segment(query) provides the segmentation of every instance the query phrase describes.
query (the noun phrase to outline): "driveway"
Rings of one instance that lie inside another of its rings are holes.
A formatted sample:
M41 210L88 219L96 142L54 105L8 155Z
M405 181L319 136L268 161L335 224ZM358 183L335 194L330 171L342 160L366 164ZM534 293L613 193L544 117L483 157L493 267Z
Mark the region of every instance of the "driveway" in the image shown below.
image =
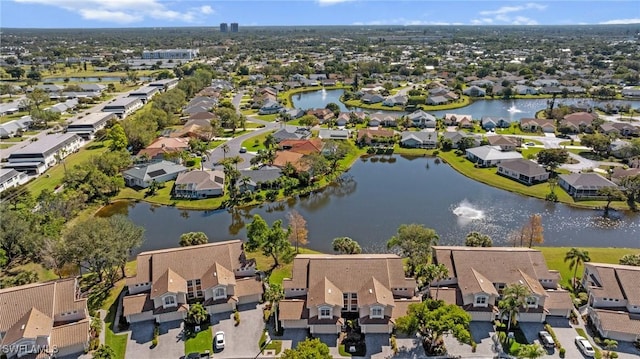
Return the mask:
M184 357L183 321L175 321L160 324L160 334L158 338L158 344L155 348L151 348L154 328L154 322L150 321L135 323L130 326L129 337L127 345L125 357L130 358L143 359L147 358L151 359L160 357L170 359L177 359Z
M470 322L470 330L473 340L477 343L476 352L473 353L470 345L464 344L460 344L457 339L450 335L445 335L444 340L448 353L453 356L460 356L464 358L493 358L497 352L494 342L493 337L495 333L492 323L488 322Z
M575 337L578 336L576 331L566 318L552 317L546 317L547 323L551 325L556 336L561 345L566 351L566 358L585 358L578 349L574 341ZM552 356L554 357L560 357L557 349Z
M418 358L424 358L426 355L423 347L421 342L421 338L415 336L411 337L397 335L396 340L398 351L394 358L409 358L413 359ZM391 349L390 344L387 344L388 347L382 346L382 353L373 355L372 358L377 359L387 358L386 352L391 353Z
M259 352L258 342L264 330L262 306L254 304L252 305L243 305L239 306L240 320L240 324L236 327L232 312L216 314L211 317L211 322L213 325L213 332L224 331L225 335L225 349L214 354L214 358L254 358Z

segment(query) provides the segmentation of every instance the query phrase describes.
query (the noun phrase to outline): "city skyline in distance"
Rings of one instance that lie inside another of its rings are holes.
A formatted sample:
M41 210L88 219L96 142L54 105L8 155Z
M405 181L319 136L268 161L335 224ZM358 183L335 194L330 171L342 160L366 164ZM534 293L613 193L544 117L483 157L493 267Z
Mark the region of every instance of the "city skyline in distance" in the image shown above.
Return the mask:
M359 25L363 26L386 25L398 26L409 25L582 25L613 24L640 24L640 7L636 1L591 1L587 3L575 1L438 1L337 0L243 1L156 0L2 0L0 20L3 28L106 28L208 26L218 28L221 23L238 23L241 27L262 26L314 26Z

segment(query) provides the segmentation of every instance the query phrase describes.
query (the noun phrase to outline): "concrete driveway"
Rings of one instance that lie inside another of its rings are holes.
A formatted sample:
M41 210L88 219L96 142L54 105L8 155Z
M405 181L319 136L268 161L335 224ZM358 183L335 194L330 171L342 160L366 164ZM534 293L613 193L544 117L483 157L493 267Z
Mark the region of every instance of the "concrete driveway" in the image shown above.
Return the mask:
M574 339L578 335L576 331L566 318L552 317L546 317L547 323L551 325L556 336L561 345L566 351L566 358L585 358L576 346ZM559 358L559 351L557 349L552 356Z
M297 347L298 343L305 340L307 337L307 329L285 329L282 336L276 336L273 332L273 325L269 326L270 332L270 336L272 340L280 340L282 343L282 350L289 349Z
M473 340L477 343L476 352L472 353L471 346L466 344L460 344L457 339L450 335L445 335L444 340L449 355L456 356L460 356L464 358L468 358L472 357L479 358L493 358L497 352L493 338L495 333L492 323L488 322L470 322L470 330Z
M403 358L401 359L409 358L413 359L426 357L421 338L416 336L408 337L400 335L396 337L396 342L398 350L394 358ZM383 358L387 358L386 353L388 349L390 354L391 350L390 343L388 348L383 346L383 351L379 354L373 355L372 358L376 359Z
M243 305L239 306L240 320L240 324L236 327L232 312L216 314L211 317L211 322L213 325L213 332L222 331L225 333L225 349L214 354L214 358L254 358L259 352L258 342L264 330L262 306L254 304L252 305Z
M134 323L130 327L129 339L127 345L125 357L130 358L143 359L147 358L151 359L156 358L178 359L184 357L183 321L174 321L160 324L160 334L158 338L158 344L155 348L151 348L154 328L154 321L146 321L148 322Z

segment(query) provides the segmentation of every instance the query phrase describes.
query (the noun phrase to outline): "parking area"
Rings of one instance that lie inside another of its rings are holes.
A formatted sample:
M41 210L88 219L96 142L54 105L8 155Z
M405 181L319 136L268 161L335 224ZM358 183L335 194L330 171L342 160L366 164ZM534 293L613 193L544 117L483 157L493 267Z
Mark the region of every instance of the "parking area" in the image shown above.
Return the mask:
M151 359L160 357L174 359L182 358L184 354L183 325L183 321L175 321L160 324L160 331L158 339L158 345L152 348L152 344L154 325L154 321L145 321L147 322L135 323L130 326L129 339L127 345L125 357L128 358L144 359L148 358Z
M493 358L497 352L493 337L495 333L492 323L488 322L470 322L470 330L473 340L477 343L476 351L472 352L471 345L461 344L451 335L446 335L444 338L445 343L448 353L453 356L460 356L464 358Z
M211 316L211 324L213 324L213 332L224 331L226 341L224 350L214 353L214 357L219 358L252 358L259 354L259 350L258 343L262 334L264 329L262 307L261 305L251 304L253 305L242 305L239 307L240 319L240 324L236 327L232 312L218 314Z

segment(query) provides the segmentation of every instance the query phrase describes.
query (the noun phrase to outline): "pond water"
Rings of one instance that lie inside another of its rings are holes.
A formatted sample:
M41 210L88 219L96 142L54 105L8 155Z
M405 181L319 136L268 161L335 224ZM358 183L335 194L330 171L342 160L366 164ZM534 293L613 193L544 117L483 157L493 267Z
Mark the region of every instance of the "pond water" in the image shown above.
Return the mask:
M104 77L55 77L47 78L43 79L43 82L64 82L64 80L68 78L70 82L116 82L121 80L121 77L115 76L106 76ZM154 78L143 76L138 78L141 81L149 81Z
M522 196L488 186L461 175L447 165L432 158L406 158L399 156L376 157L358 160L340 183L308 197L241 210L191 211L180 210L173 207L158 207L143 203L120 203L106 207L99 215L125 214L136 223L146 228L146 240L141 250L159 249L177 246L180 234L191 231L204 231L212 241L245 238L244 225L250 223L253 215L258 213L270 223L278 219L285 219L288 211L295 209L305 217L309 232L309 248L331 253L331 242L334 237L348 236L358 241L367 252L383 251L385 242L393 235L400 224L419 223L435 229L441 237L440 244L462 244L467 233L471 231L480 231L490 235L496 245L506 245L508 233L522 226L532 213L540 213L543 219L545 244L551 246L640 247L640 214L613 212L612 219L604 219L602 211L579 209Z
M468 115L478 119L484 116L503 117L511 121L518 120L522 118L530 118L535 117L536 112L547 107L547 99L516 99L512 100L477 100L465 107L461 108L439 111L427 111L439 118L443 117L447 113L454 113ZM292 97L293 107L304 109L315 108L323 108L327 104L332 102L338 104L342 112L350 110L375 112L375 110L356 108L348 109L344 104L340 102L340 98L345 91L341 89L335 90L321 90L297 94ZM566 99L556 99L556 106L563 104L568 105L584 102L593 105L603 103L589 99L568 98ZM635 108L640 107L640 101L616 101L623 103L628 103ZM397 114L401 114L405 112L392 112Z

